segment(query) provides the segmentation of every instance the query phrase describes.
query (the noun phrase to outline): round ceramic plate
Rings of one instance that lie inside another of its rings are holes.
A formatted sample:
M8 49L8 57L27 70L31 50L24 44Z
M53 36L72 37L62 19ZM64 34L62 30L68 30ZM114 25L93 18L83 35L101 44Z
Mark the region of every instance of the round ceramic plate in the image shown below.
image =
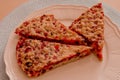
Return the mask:
M10 78L10 80L119 80L120 78L120 62L119 64L120 56L120 33L118 28L111 22L109 18L105 16L105 44L103 50L103 60L102 62L98 61L98 60L95 55L90 55L75 62L70 63L57 68L50 71L46 73L45 74L35 78L30 78L21 70L17 64L15 49L16 51L16 46L18 39L17 35L14 33L14 29L10 36L5 50L4 59L6 66L6 72ZM44 14L52 14L60 21L67 26L69 26L72 22L74 20L78 17L80 16L80 14L88 9L87 7L70 5L55 5L35 12L26 17L25 21L26 20L35 17L40 16Z

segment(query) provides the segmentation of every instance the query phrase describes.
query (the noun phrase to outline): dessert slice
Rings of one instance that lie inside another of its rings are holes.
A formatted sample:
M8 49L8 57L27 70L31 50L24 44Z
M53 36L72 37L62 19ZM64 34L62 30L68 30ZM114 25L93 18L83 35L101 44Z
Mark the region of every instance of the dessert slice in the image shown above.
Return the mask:
M104 15L102 7L102 4L100 3L96 5L95 5L89 9L80 16L75 20L74 20L72 24L69 28L77 33L81 36L82 36L86 39L89 44L89 45L93 47L93 51L101 61L103 57L102 54L102 50L104 43Z
M66 28L66 27L57 20L55 19L53 15L45 15L35 18L32 19L24 22L17 28L15 32L21 36L27 37L30 38L40 39L45 40L58 42L72 44L86 44L84 38L71 30Z
M21 69L30 77L36 77L52 69L62 65L68 63L72 61L78 60L79 58L90 54L90 52L91 48L86 46L78 46L74 45L62 44L54 42L51 42L39 40L28 39L24 38L20 38L17 44L16 49L17 61Z

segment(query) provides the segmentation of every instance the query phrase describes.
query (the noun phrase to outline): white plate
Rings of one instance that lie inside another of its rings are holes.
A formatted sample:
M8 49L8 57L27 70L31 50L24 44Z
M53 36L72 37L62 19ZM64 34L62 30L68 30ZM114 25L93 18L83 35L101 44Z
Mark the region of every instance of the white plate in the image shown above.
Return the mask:
M102 62L99 62L95 56L93 55L88 56L79 60L60 67L52 70L43 75L36 78L31 78L27 77L25 73L21 70L17 64L16 57L16 52L15 54L16 46L18 38L14 32L14 29L10 36L5 50L4 59L6 66L6 72L10 78L10 80L119 80L120 78L120 62L119 64L120 56L120 33L118 28L111 22L109 18L105 17L105 45L103 51L103 55L104 57ZM56 18L66 25L67 26L69 26L73 20L77 18L80 14L86 10L87 10L87 8L82 6L66 5L55 5L35 12L28 16L27 17L26 19L29 19L33 17L39 16L43 14L54 14Z

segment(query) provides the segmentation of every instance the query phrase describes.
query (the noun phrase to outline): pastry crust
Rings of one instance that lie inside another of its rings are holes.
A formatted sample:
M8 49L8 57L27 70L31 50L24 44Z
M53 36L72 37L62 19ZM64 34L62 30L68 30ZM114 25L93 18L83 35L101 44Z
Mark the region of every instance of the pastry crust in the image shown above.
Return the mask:
M30 19L30 20L24 22L16 29L15 33L25 37L39 39L58 42L69 44L86 44L84 38L81 36L80 36L71 30L69 28L68 30L66 26L65 26L56 19L55 19L53 15L45 15L38 17Z
M23 38L20 38L17 45L16 49L17 61L21 69L30 77L36 77L46 72L47 71L48 71L59 66L69 62L78 60L79 58L87 55L90 54L91 47L85 46L80 46L64 44L53 42L44 41L40 40L36 40Z
M53 15L44 15L39 17L33 18L23 23L16 29L15 33L19 35L20 38L19 39L16 48L16 55L18 64L23 71L30 77L36 77L50 70L67 63L78 60L79 59L92 53L95 53L99 59L100 60L104 59L103 58L102 54L102 50L104 43L104 15L101 3L95 5L82 14L80 17L75 20L69 28L70 29L67 28L61 23L56 19L55 19Z
M96 5L95 5L89 9L80 16L75 20L74 20L72 24L69 28L80 35L81 36L83 36L86 40L87 38L87 41L90 47L91 46L92 46L94 50L93 51L98 57L101 61L102 60L102 56L103 57L101 52L104 44L104 15L102 7L102 4L100 3Z

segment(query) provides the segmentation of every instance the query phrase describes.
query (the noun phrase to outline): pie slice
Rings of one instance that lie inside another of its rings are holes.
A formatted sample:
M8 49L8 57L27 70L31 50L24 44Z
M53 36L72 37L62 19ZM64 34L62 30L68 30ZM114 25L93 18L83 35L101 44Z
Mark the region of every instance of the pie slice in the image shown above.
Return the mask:
M89 9L80 16L75 20L74 20L72 24L69 28L80 35L81 36L82 36L86 39L89 44L89 45L93 47L93 51L97 56L99 59L100 60L102 60L103 56L102 55L102 50L104 43L104 15L102 7L102 4L100 3L96 5L95 5Z
M40 40L36 40L24 38L20 38L17 44L16 49L17 61L21 69L30 77L36 77L52 69L62 65L79 59L79 58L90 54L91 47L83 46L78 46L74 45L64 44L53 42L44 41Z
M33 18L30 20L24 22L17 28L15 32L21 36L27 37L30 38L40 39L45 40L58 42L72 44L86 44L85 41L85 39L81 36L80 36L76 33L69 29L62 24L56 19L55 19L53 15L45 15L35 18Z

